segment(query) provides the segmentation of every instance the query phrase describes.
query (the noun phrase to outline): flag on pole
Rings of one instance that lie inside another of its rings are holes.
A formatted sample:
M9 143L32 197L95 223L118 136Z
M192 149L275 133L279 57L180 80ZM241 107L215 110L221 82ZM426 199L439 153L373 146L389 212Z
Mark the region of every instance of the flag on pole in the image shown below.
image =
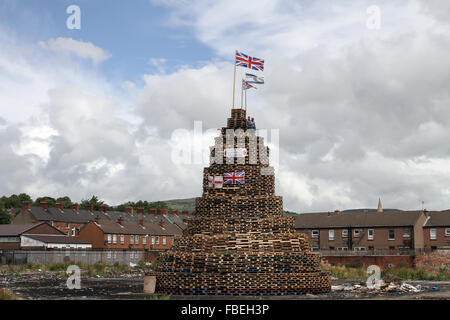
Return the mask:
M242 89L245 90L252 88L257 89L256 87L252 85L247 81L243 79L242 82Z
M236 50L235 63L236 66L240 66L248 68L259 71L264 71L264 60L259 58L249 56L243 53Z
M246 73L246 77L252 79L249 81L247 80L248 83L259 84L264 84L264 77L259 77L255 75L248 73Z

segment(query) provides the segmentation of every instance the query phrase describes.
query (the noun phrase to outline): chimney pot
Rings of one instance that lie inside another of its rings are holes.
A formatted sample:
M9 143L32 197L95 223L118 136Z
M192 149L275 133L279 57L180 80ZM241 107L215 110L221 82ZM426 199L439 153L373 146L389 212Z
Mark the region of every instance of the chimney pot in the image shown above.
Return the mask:
M62 202L55 202L55 207L62 211L64 211L63 204Z
M189 214L187 210L182 210L182 214L184 215L188 215Z
M140 214L144 214L145 210L145 208L143 207L138 207L137 209L137 213Z
M71 209L75 211L77 212L75 213L79 213L79 204L77 203L72 203L71 205Z
M22 210L29 210L31 209L31 205L30 201L23 201L22 204Z
M125 208L125 212L129 214L133 215L134 212L133 207L128 206L126 207Z
M156 215L157 213L157 209L155 208L150 208L149 211L150 214Z
M48 210L48 205L47 201L40 201L40 205L43 209Z
M160 212L162 215L167 215L168 214L168 210L166 209L161 209Z

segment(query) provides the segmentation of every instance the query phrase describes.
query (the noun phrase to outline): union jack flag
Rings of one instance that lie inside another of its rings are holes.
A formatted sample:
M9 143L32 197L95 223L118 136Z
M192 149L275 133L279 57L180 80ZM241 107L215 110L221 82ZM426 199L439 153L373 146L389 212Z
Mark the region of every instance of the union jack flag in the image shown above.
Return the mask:
M264 71L264 60L259 58L249 56L243 53L236 50L236 55L235 60L236 66L240 66L248 68L259 71Z
M228 173L224 173L224 183L225 185L234 184L244 184L245 182L245 172L232 172Z

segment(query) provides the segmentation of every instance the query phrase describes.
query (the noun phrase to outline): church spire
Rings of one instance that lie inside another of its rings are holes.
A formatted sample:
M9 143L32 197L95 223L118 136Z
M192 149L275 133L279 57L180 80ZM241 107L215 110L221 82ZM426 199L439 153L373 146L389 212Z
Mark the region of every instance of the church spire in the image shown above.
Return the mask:
M378 203L378 207L377 211L379 212L383 212L382 203L381 204L381 200L380 197Z

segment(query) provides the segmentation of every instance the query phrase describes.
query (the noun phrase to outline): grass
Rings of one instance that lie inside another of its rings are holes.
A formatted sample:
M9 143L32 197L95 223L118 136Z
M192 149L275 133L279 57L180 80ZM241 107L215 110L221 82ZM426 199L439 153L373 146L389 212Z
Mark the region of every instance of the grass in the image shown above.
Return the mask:
M76 263L65 263L43 264L30 263L21 265L0 265L0 274L5 274L12 275L16 277L21 277L21 273L28 272L38 272L39 270L43 272L59 272L64 275L67 269L71 265L76 265L80 267L82 274L85 274L90 277L98 276L102 277L107 276L118 275L132 272L133 271L149 271L155 269L155 263L148 265L141 260L136 267L130 267L129 265L120 263L111 264L101 263L90 264Z
M413 280L445 281L450 281L450 271L442 269L436 272L428 271L422 268L400 267L387 270L381 271L381 277L384 279ZM339 279L352 279L365 280L370 276L366 272L365 268L360 267L356 264L348 264L344 266L334 265L323 265L322 269L331 273L332 276Z

